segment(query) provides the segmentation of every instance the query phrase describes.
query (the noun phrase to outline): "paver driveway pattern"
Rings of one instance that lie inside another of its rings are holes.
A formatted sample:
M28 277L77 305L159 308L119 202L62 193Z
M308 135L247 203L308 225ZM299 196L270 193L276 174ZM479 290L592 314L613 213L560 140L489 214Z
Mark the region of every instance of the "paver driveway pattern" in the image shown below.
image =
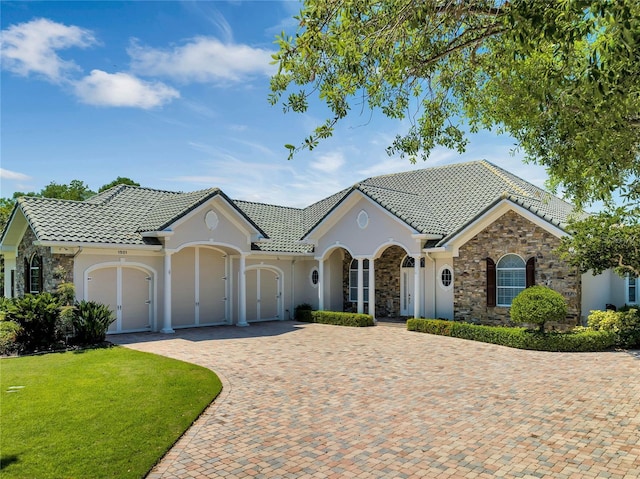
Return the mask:
M386 327L358 328L284 322L255 324L248 328L218 327L177 331L175 335L141 334L114 336L109 339L127 346L203 365L217 372L225 385L222 393L147 477L152 478L486 478L498 477L549 478L640 478L640 359L629 352L585 353L550 353L526 351Z

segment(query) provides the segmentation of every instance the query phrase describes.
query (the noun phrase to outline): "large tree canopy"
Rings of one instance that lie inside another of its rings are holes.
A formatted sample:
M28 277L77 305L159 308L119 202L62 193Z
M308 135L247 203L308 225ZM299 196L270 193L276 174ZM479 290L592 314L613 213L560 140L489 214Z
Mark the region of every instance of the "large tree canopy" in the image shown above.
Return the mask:
M611 268L621 276L628 274L633 276L640 277L640 211L636 210L632 215L618 209L595 215L570 224L568 229L573 234L563 238L559 250L560 254L583 273L591 270L595 275Z
M640 198L640 3L636 0L397 0L306 0L298 17L299 27L294 37L283 34L278 38L279 52L273 57L279 68L271 81L271 104L281 103L285 111L306 112L310 95L317 95L330 108L330 117L298 146L286 145L292 157L300 148L313 149L321 139L331 136L335 125L353 109L381 110L388 117L408 120L410 125L406 134L398 136L387 151L408 156L411 160L426 159L436 144L464 151L467 132L491 127L512 135L529 160L547 167L552 187L560 187L579 204L597 200L608 200L617 188L633 202Z

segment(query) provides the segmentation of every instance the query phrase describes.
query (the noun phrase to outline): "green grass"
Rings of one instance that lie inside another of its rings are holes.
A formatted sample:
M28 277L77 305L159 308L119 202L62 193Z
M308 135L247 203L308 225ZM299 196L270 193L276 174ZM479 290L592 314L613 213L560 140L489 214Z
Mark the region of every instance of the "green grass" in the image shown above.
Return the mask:
M219 378L209 369L159 356L118 347L0 360L0 475L3 479L124 478L142 478L220 392L222 388Z

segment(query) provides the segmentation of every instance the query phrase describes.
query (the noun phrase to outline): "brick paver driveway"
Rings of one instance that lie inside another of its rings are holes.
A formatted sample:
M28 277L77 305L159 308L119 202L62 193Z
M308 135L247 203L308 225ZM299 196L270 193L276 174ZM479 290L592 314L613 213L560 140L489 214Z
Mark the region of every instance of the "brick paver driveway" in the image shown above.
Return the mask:
M256 478L487 478L491 477L558 478L640 478L640 359L629 352L570 354L521 351L498 346L410 332L392 327L356 328L284 322L253 325L249 328L221 327L177 331L176 335L146 334L116 336L109 339L131 347L203 365L217 372L225 385L221 395L148 476L152 478Z

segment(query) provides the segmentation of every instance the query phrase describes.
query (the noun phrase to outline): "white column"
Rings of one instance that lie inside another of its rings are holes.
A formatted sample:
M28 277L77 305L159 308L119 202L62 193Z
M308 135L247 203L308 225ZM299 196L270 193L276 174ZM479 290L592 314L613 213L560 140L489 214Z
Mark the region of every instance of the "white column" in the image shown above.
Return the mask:
M373 258L369 258L369 303L369 314L373 317L374 321L376 320L375 313L376 298L375 293L375 277L374 260Z
M238 321L237 326L243 327L250 326L247 322L246 315L246 259L245 254L241 254L239 264L239 275L238 294L239 302Z
M12 297L12 291L15 287L11 280L12 280L12 270L15 279L16 263L16 256L14 252L5 252L4 257L4 265L5 269L4 280L4 296L8 298Z
M364 259L360 257L361 258L357 258L358 265L357 276L358 280L357 289L357 313L361 314L364 313L364 289L363 280L364 276L363 267Z
M171 270L171 258L172 252L165 250L164 263L164 316L163 327L160 332L167 334L170 333L174 333L172 326L171 310L172 306L171 289L172 291Z
M323 311L324 309L324 260L319 258L318 263L318 274L319 278L318 285L318 310Z
M420 305L421 301L420 288L420 255L414 257L414 304L414 310L413 314L414 318L420 318Z

